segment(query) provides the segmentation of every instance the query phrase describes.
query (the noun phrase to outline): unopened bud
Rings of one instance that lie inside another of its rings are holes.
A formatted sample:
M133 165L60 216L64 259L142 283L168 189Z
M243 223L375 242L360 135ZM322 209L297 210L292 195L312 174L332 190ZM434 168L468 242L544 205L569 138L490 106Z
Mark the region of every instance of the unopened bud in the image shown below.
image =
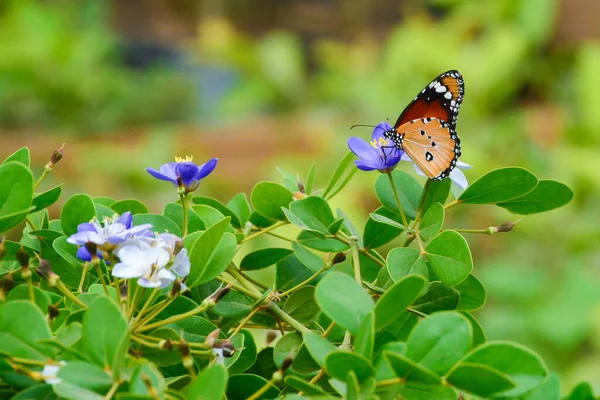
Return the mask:
M32 274L31 270L28 265L24 267L22 267L20 271L21 275L21 278L24 280L28 280L31 278Z
M0 260L1 262L6 253L6 250L3 238L1 236L0 239Z
M180 353L184 359L190 356L190 348L189 346L182 335L181 334L180 339L180 340L178 344L178 348Z
M47 260L42 259L39 263L38 267L36 271L41 277L47 280L50 286L56 286L60 278L52 270L50 262Z
M97 255L97 244L93 242L87 242L85 245L86 250L88 251L91 257L92 261L95 260L97 260L98 256Z
M218 329L213 330L210 334L206 336L205 342L208 347L212 348L215 344L220 334L220 330Z
M127 283L123 283L119 288L120 288L120 295L121 299L127 299L128 295L128 287Z
M173 282L173 285L169 293L169 297L176 297L180 294L182 286L181 280L177 279Z
M283 372L280 370L276 370L272 375L272 381L276 383L278 383L282 381L284 376Z
M210 297L209 300L213 302L214 302L214 304L218 303L224 296L228 294L231 288L231 285L226 285L225 287L221 287L214 292Z
M334 257L332 261L332 265L338 264L346 260L346 255L342 252L338 252Z
M13 279L12 274L13 273L9 272L0 279L0 300L4 300L5 298L6 293L7 293L12 289L13 285Z
M295 192L293 194L294 199L297 200L303 199L309 196L306 195L306 194L299 191Z
M19 264L22 268L28 268L29 266L29 261L30 257L28 253L26 252L22 246L21 246L19 250L16 254L16 258Z
M173 254L176 255L184 248L184 244L183 240L179 240L175 242L174 251L173 249Z
M305 186L304 186L299 177L298 175L297 178L297 186L299 190L302 194L306 194Z
M50 162L48 164L49 167L51 168L62 159L63 155L64 143L63 144L59 149L53 151Z
M277 334L275 331L269 330L266 335L265 346L266 347L267 347L277 338Z
M280 369L282 373L284 372L292 365L293 361L293 354L289 354L284 360Z
M159 347L162 349L170 351L173 349L173 343L171 339L169 338L165 340L161 340L159 343Z
M51 322L52 321L59 315L59 310L58 303L56 304L52 304L48 305L48 318Z
M498 232L507 232L511 231L516 224L520 221L520 219L514 222L507 222L502 224L495 228L495 231Z
M146 374L142 374L142 376L141 377L151 398L160 398L159 393L155 387L154 386L151 380Z

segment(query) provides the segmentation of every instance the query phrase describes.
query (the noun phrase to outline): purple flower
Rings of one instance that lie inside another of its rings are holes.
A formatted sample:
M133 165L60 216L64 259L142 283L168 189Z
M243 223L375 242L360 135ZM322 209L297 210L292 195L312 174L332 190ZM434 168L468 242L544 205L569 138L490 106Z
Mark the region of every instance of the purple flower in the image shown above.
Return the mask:
M204 164L200 165L194 164L191 157L187 157L184 159L176 157L176 161L162 165L158 171L152 168L145 168L155 178L171 182L177 187L181 185L185 188L187 194L196 190L201 180L210 174L215 168L217 164L217 158L213 158Z
M360 158L355 161L356 166L363 171L368 171L377 170L382 173L392 171L399 162L404 152L396 147L392 141L383 136L384 132L393 130L387 122L382 122L375 127L372 134L372 141L369 143L357 137L352 137L348 139L348 145L351 151Z
M128 239L137 235L143 235L152 228L152 224L142 224L133 228L133 220L131 212L126 212L120 216L116 215L112 218L104 218L104 227L95 217L90 223L83 223L78 225L78 232L70 236L67 240L69 243L81 246L77 252L77 256L84 261L90 261L92 257L85 245L90 242L96 244L98 249L97 255L101 258L102 250L109 250L116 245L124 242Z

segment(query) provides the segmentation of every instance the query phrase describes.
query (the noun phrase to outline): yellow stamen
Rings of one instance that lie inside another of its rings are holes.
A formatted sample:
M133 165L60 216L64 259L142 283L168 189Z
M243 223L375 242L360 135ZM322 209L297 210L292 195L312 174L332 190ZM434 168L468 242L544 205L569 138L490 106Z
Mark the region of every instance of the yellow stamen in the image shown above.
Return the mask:
M181 157L175 157L175 161L178 163L187 162L193 162L193 156L185 156L185 158Z
M376 149L381 147L383 146L387 146L388 144L388 139L381 137L379 137L378 141L374 139L370 142L371 146Z

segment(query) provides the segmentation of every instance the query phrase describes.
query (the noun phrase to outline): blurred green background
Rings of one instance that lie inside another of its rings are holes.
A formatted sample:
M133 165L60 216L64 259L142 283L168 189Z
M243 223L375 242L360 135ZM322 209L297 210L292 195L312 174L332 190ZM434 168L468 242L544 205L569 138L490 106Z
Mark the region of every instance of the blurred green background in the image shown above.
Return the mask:
M0 5L0 146L4 157L23 145L31 146L34 163L40 172L53 150L66 141L65 156L45 185L65 183L63 200L76 191L118 198L140 197L156 212L176 195L169 187L148 177L143 168L171 161L175 155L193 155L198 163L219 156L218 170L202 184L201 192L226 202L235 192L249 191L257 181L280 179L276 166L305 177L311 162L317 161L317 183L325 185L337 161L347 152L346 139L350 134L370 137L370 129L348 131L352 124L373 124L396 117L421 88L441 72L457 68L465 76L466 94L457 128L463 144L463 160L475 167L466 173L471 182L493 168L515 165L527 167L540 177L560 180L570 185L577 195L564 209L524 218L511 233L490 236L468 236L476 263L474 273L488 289L488 304L477 313L490 339L512 339L534 348L564 380L564 392L585 378L600 389L600 253L597 246L600 239L600 158L596 154L600 141L600 3L593 0L385 0L241 0L127 0L1 0ZM359 226L377 205L372 189L376 174L361 173L336 200ZM447 227L482 228L517 219L506 211L486 206L463 206L448 212Z

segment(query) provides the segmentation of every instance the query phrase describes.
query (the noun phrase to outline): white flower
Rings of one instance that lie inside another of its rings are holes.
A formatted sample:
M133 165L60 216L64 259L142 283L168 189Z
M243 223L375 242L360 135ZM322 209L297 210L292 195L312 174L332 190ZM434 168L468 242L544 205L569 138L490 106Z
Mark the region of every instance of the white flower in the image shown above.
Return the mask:
M181 238L171 234L161 234L154 238L148 237L136 237L125 242L116 252L120 262L115 265L112 272L114 276L121 278L137 278L140 286L151 288L164 288L168 286L177 278L188 276L190 269L190 264L186 249L181 248L177 254L173 255ZM182 283L182 290L187 289Z
M61 361L56 364L46 364L42 370L41 375L45 382L51 385L59 384L62 380L56 376L62 366L66 365L65 361Z
M464 190L468 186L468 182L466 177L460 169L467 169L472 168L471 166L459 160L458 160L455 168L450 172L449 177L457 186ZM401 161L409 162L413 163L417 174L426 177L426 175L408 155L407 153L404 153L401 158Z

